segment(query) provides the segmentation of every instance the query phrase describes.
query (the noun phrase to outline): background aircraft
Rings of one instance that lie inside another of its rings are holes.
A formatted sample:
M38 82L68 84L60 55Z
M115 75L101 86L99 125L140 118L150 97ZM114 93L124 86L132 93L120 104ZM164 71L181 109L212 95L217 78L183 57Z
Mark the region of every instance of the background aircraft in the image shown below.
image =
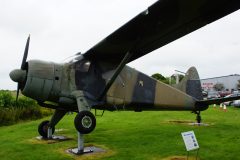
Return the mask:
M96 125L96 120L94 116L90 111L92 108L103 110L132 110L136 111L149 110L189 110L198 114L198 119L200 122L200 111L207 109L209 104L217 103L230 100L230 99L202 100L201 89L198 75L195 68L190 68L184 80L175 88L159 82L136 70L126 66L126 64L189 33L237 10L240 8L240 1L234 0L204 0L200 1L182 0L162 0L156 2L151 6L97 44L84 53L78 54L69 62L63 64L36 60L27 60L30 37L28 38L22 62L20 69L13 70L10 74L11 79L18 83L17 98L20 89L24 95L32 98L38 101L41 106L55 109L55 112L50 121L43 121L39 126L38 131L43 137L47 137L47 131L50 127L54 133L55 126L69 110L78 112L75 118L74 123L77 130L83 134L87 134L93 131ZM231 97L232 100L240 97Z

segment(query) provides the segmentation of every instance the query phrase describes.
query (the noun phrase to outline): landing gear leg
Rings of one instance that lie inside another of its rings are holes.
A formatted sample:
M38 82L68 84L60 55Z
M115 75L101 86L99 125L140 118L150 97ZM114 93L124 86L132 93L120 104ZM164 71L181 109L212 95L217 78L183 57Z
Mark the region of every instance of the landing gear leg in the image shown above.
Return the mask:
M82 91L76 91L72 93L76 98L79 113L76 116L74 122L75 127L78 132L78 148L76 149L72 149L71 152L78 155L81 154L89 153L94 151L90 149L92 148L86 147L85 149L84 144L84 134L88 134L93 131L96 125L96 119L94 115L90 112L91 106L89 104Z
M93 131L96 125L96 119L94 115L90 112L91 106L90 102L87 99L82 91L75 91L72 93L75 97L77 102L78 108L79 113L77 114L75 118L74 123L76 130L82 134L88 134Z
M55 130L55 126L63 117L66 113L68 111L60 110L55 110L55 111L50 121L44 121L41 123L40 124L38 128L38 131L41 136L46 139L52 139L52 136Z

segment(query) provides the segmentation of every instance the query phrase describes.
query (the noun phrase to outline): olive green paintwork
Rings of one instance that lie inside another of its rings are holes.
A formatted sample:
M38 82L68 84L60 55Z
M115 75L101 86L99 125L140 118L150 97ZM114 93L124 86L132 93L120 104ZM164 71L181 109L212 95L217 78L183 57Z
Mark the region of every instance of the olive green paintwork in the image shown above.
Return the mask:
M194 110L194 105L195 101L194 98L179 90L163 83L159 81L155 80L148 76L141 73L136 70L126 66L121 73L116 81L115 81L107 94L107 103L110 105L114 104L114 106L121 106L117 109L127 109L131 108L135 110L143 110L141 109L150 110L165 110L163 109L172 110ZM150 88L152 87L147 84L150 82L155 83L154 89ZM136 94L140 94L141 96L139 99L133 98L137 96ZM138 89L141 93L134 91ZM141 78L140 79L139 74L142 74ZM147 100L148 97L152 100Z
M97 106L97 108L105 110L106 109L114 110L115 109L138 110L161 110L165 109L172 110L194 110L194 105L195 101L194 98L179 90L170 86L153 79L136 70L129 67L125 66L120 74L110 88L106 95L105 99L99 103L95 102L92 107ZM32 60L28 62L28 72L27 77L26 84L23 90L23 94L36 100L42 102L48 101L52 101L58 103L62 105L76 105L76 101L75 101L72 93L77 90L77 84L75 75L76 67L74 63L56 64L57 63L39 61L37 60ZM114 71L102 74L105 84L111 78ZM148 86L149 82L153 84L153 86ZM141 98L135 98L139 95L141 95ZM141 92L136 92L137 89ZM86 89L85 92L89 92Z
M125 24L91 48L84 54L85 57L92 60L110 63L114 63L113 68L120 63L120 62L128 51L134 53L128 61L130 62L181 37L231 13L239 9L240 4L240 0L159 0Z

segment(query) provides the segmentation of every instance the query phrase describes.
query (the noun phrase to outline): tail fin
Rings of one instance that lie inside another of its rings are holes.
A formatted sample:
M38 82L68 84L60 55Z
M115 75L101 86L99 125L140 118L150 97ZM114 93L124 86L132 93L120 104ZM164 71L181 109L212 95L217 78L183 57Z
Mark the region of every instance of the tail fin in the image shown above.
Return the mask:
M202 90L201 85L200 79L197 71L195 67L190 67L192 68L189 68L185 76L180 82L179 84L176 84L172 86L174 87L197 99L198 100L203 100Z
M196 105L195 103L196 109L196 111L202 111L207 109L209 105L214 104L219 104L223 102L235 100L240 99L240 96L237 96L225 98L220 98L207 100L203 100L202 90L201 85L200 79L197 71L195 67L191 67L187 72L185 76L181 81L179 84L176 84L172 86L176 88L179 90L180 90L193 97L196 99Z

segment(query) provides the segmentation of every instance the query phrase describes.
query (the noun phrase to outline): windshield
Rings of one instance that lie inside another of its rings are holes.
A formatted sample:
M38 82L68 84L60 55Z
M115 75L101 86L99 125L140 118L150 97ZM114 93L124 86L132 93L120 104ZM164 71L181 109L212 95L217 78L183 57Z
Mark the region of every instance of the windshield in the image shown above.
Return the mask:
M62 61L62 62L67 63L73 63L78 61L84 58L83 57L83 56L80 52L67 58Z

